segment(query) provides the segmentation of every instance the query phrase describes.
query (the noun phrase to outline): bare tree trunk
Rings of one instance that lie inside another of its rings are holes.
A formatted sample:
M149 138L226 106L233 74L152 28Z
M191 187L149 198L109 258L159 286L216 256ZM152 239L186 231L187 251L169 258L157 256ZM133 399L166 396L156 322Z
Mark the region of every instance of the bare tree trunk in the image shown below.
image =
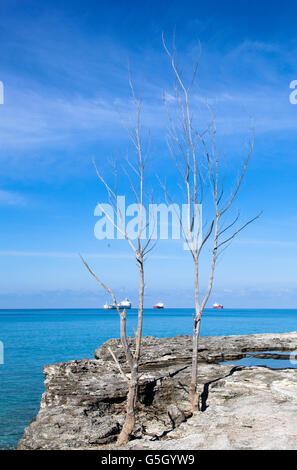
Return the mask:
M129 383L129 389L127 398L126 413L125 422L117 441L117 446L121 446L126 444L129 440L129 438L133 431L135 424L135 408L137 400L138 388L138 369L136 363L132 371L131 376Z
M199 342L200 324L200 318L198 319L195 318L194 322L193 331L193 343L192 362L191 379L189 393L189 398L193 411L197 411L198 407L199 399L197 392L197 387L198 365L198 346Z
M212 289L214 277L214 273L217 255L218 235L218 229L219 215L217 211L216 214L214 240L214 244L212 256L212 262L210 270L208 289L201 305L199 305L199 287L198 264L198 258L194 255L195 275L195 297L196 315L193 324L193 341L192 364L192 369L190 387L189 395L190 401L193 411L197 411L199 407L199 396L197 392L198 378L198 353L200 329L201 320L204 308L207 302ZM215 194L215 202L216 200L216 192Z
M139 376L138 369L140 354L142 333L143 311L144 283L143 256L141 250L137 255L137 259L139 266L139 277L140 281L139 286L139 296L138 319L138 324L136 334L136 345L134 357L130 354L129 356L126 335L126 316L121 317L121 339L131 371L131 376L129 382L129 389L127 398L125 422L117 441L117 446L125 445L129 440L129 438L133 431L135 424L135 411L138 395L138 390Z
M138 318L138 322L136 336L136 341L135 360L138 364L139 361L141 350L142 325L143 321L143 313L144 291L144 276L143 261L143 257L142 253L139 253L138 256L137 260L139 265L139 295Z
M189 400L191 404L193 411L197 411L198 407L199 398L197 394L197 387L198 365L198 348L200 328L200 324L202 312L200 312L199 299L199 288L198 265L198 258L194 256L195 280L195 316L193 320L193 339L192 362L191 379L189 391Z
M137 396L138 376L137 364L135 363L134 358L131 351L127 341L126 328L126 310L120 313L120 329L121 341L131 373L129 384L129 389L127 398L126 413L125 422L117 441L118 446L126 444L128 442L130 434L132 433L135 423L135 405Z

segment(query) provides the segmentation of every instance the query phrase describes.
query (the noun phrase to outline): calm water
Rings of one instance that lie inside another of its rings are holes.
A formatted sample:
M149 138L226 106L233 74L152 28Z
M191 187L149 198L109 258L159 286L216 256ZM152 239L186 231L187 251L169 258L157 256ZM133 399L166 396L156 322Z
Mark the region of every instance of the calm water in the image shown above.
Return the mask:
M73 359L92 358L95 349L108 339L119 336L119 325L116 313L102 310L0 310L0 339L4 344L5 353L4 364L0 366L0 449L15 447L25 428L38 411L41 395L44 391L42 369L45 364L65 361ZM206 336L218 335L244 334L297 331L297 310L226 310L220 311L207 310L204 314L201 333ZM160 337L173 336L179 334L191 334L192 324L192 315L190 309L168 309L158 311L146 309L145 313L144 334ZM130 310L128 324L129 334L132 334L132 328L136 326L137 311Z
M225 361L224 364L234 364L238 366L242 365L245 366L265 366L273 369L292 368L297 368L296 359L295 353L293 356L293 362L288 359L284 359L280 358L276 359L267 358L263 359L255 357L255 354L248 354L246 357L236 361ZM276 353L280 356L288 355L289 353L285 352L273 351L266 351L263 353Z

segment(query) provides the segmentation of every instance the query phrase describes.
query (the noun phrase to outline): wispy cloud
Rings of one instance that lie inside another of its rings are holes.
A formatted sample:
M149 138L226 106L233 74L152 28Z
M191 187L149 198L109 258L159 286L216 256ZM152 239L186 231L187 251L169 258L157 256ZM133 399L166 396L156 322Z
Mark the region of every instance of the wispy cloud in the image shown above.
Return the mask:
M24 205L26 200L24 196L16 192L0 189L0 205L3 206L15 206Z
M7 250L2 250L0 253L0 257L21 257L54 258L73 258L78 259L80 254L75 252L35 251ZM82 253L82 256L87 259L115 259L113 260L122 259L127 259L134 260L135 258L134 253L118 253L112 252L108 253ZM179 256L175 256L164 254L158 254L153 254L152 258L155 260L163 259L161 260L174 260L174 259L178 260L183 259L183 253Z
M90 45L84 42L80 46L87 54L63 54L63 61L53 44L47 46L46 55L43 46L25 42L24 48L34 52L34 59L48 74L48 86L44 85L36 76L24 76L18 84L10 73L6 72L5 93L5 105L0 110L0 146L23 149L34 146L67 146L70 141L84 142L93 139L107 139L114 135L123 133L120 115L125 122L134 111L129 97L128 75L123 56L128 56L132 53L112 41L106 46L106 41L99 37L90 54ZM223 131L241 132L245 126L246 116L250 115L255 117L257 132L265 132L278 129L290 129L297 125L293 115L293 107L288 107L289 85L288 79L278 66L281 57L286 57L287 62L293 60L288 52L275 44L247 40L240 43L224 55L216 56L203 52L201 60L202 71L199 75L199 93L193 93L193 112L201 113L200 104L206 101L212 105L222 107L222 118L218 112L218 132ZM160 51L151 51L151 70L146 70L147 75L145 85L141 84L144 78L139 75L141 56L134 54L132 58L136 88L143 90L143 125L163 132L167 125L167 117L162 103L163 85L167 82L168 64L164 58L162 70L153 65L159 63L162 56L162 49L160 43ZM56 83L57 62L64 72L58 87ZM172 91L166 86L165 94L169 102L174 102ZM246 70L250 71L247 87L243 76ZM213 80L211 76L214 69L218 70ZM106 57L106 47L111 57ZM271 60L271 54L275 54L275 59ZM72 50L68 43L66 49ZM94 48L98 51L95 55ZM190 68L190 63L185 65Z
M8 250L0 251L0 256L11 257L36 257L45 258L43 257L52 258L79 258L79 254L74 252L54 252L28 251ZM133 256L128 254L122 253L114 254L116 253L84 253L83 256L87 258L112 259L133 259Z
M297 247L297 239L296 241L288 240L278 240L264 239L266 240L260 239L250 239L246 240L242 239L239 239L234 242L235 243L239 245L252 245L264 247L266 246L269 247L273 246L286 247Z
M281 49L280 45L272 42L267 42L255 40L246 39L241 42L229 52L229 55L233 55L236 56L248 53L254 54L261 53L281 53Z

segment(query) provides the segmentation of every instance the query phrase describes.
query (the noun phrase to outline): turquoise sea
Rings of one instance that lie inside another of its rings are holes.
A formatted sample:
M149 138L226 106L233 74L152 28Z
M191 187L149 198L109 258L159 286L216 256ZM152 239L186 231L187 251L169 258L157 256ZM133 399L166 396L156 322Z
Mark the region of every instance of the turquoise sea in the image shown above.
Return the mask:
M94 350L109 338L119 337L119 324L116 312L97 309L69 309L57 310L0 310L0 340L4 346L4 364L0 364L0 449L15 448L25 428L38 411L41 395L44 390L42 368L46 364L84 358L93 358ZM222 311L206 310L203 317L201 334L205 336L218 335L247 334L275 332L288 332L297 330L297 310L265 309L226 309ZM144 319L144 334L160 337L174 336L180 334L191 334L192 326L192 309L165 309L161 311L146 309ZM129 334L132 334L132 328L136 326L137 311L132 309L128 314L128 324Z

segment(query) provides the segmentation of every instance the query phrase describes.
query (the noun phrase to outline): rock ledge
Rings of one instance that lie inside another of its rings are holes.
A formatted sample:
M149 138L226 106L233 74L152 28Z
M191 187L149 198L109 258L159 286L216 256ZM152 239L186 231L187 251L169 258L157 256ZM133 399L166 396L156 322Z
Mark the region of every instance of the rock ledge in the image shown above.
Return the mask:
M188 390L191 356L191 337L158 338L148 337L143 338L142 360L140 369L143 373L139 390L140 406L137 415L137 423L134 438L126 448L184 449L297 449L297 370L291 369L274 370L263 367L241 367L218 363L239 359L252 352L279 351L297 351L297 331L293 333L214 337L201 337L199 353L199 379L203 410L192 415L188 402ZM113 445L124 421L124 412L127 386L110 356L108 348L112 348L120 362L124 363L124 356L119 340L112 338L95 351L95 358L44 366L46 392L42 396L40 411L27 428L19 444L19 449L96 449Z

